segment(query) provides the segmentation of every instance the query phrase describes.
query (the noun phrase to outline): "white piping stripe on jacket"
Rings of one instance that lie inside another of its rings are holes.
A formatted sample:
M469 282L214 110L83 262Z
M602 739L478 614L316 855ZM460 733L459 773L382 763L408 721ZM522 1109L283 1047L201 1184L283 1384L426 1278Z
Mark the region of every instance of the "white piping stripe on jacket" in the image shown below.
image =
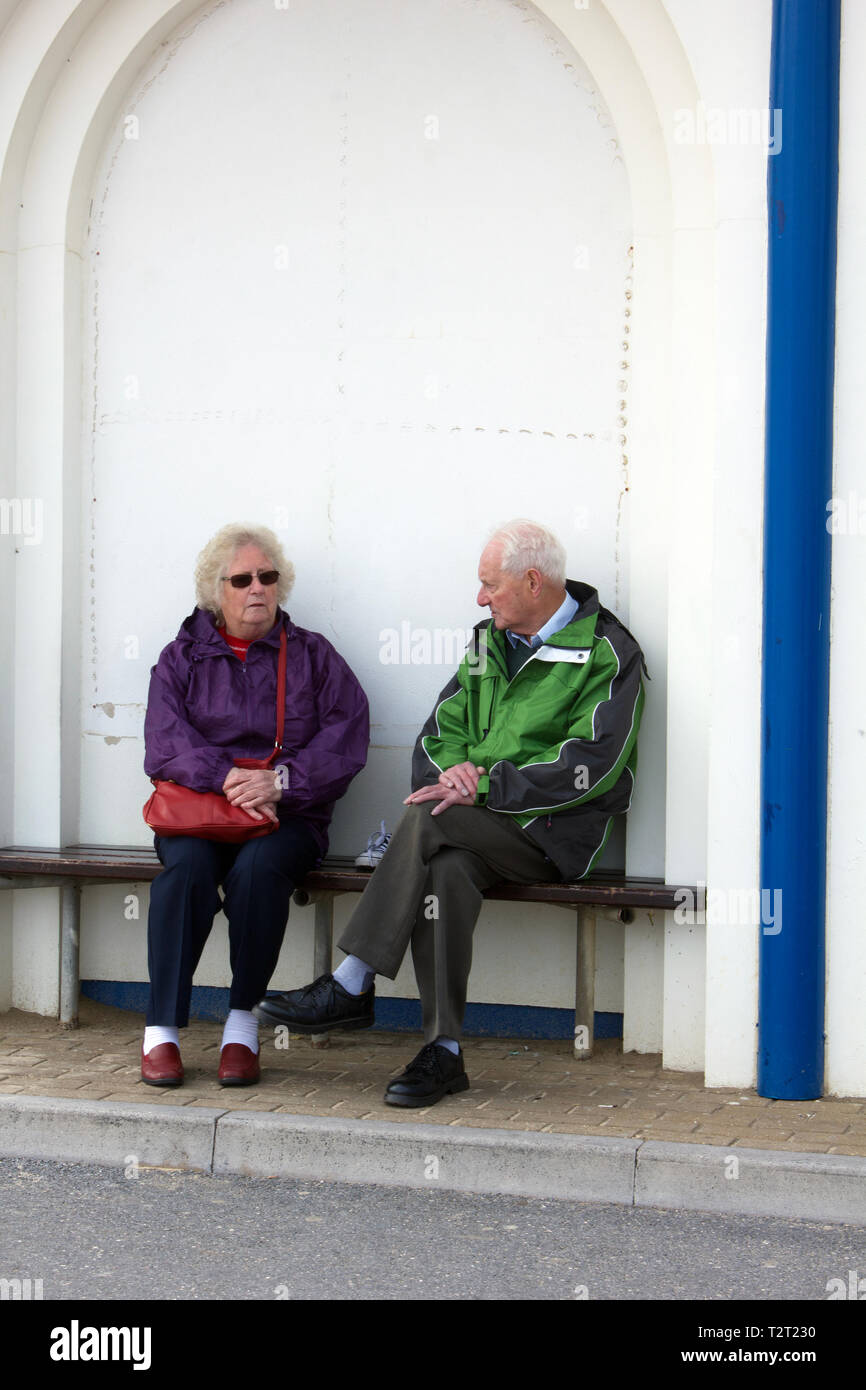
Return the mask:
M434 711L434 716L436 723L436 734L441 738L442 736L438 718L439 710L447 703L463 692L461 687L458 686L458 689L450 696L438 703ZM445 771L431 756L426 748L425 744L426 740L422 738L421 743L425 754L434 767L438 768L440 773Z

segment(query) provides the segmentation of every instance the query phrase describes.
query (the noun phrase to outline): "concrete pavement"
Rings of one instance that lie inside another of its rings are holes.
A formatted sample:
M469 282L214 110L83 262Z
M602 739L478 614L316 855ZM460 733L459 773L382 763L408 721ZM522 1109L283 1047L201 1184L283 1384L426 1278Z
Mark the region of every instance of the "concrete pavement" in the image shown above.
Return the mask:
M602 1041L589 1062L575 1062L568 1043L470 1039L464 1047L471 1090L424 1110L395 1110L381 1103L384 1086L421 1045L415 1035L360 1032L333 1039L325 1049L294 1037L284 1049L262 1030L263 1080L252 1088L222 1088L216 1083L220 1026L196 1021L181 1037L187 1081L180 1089L147 1088L138 1080L142 1018L82 999L81 1028L68 1032L54 1021L16 1011L0 1016L0 1154L224 1173L353 1181L601 1201L647 1206L799 1217L866 1225L866 1098L770 1101L747 1089L706 1090L700 1074L664 1071L659 1057L622 1053L618 1041Z

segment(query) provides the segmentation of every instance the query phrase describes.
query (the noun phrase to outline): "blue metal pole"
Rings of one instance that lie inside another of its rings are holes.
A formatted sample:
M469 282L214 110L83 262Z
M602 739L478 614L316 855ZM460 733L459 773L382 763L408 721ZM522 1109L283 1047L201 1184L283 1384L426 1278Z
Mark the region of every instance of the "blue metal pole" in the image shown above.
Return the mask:
M764 585L761 899L758 1060L758 1093L769 1098L812 1099L822 1094L824 1065L826 833L829 672L830 539L826 508L832 492L832 440L838 150L840 0L774 0L770 97L771 112L781 112L781 148L769 157L768 194L769 229L764 528Z

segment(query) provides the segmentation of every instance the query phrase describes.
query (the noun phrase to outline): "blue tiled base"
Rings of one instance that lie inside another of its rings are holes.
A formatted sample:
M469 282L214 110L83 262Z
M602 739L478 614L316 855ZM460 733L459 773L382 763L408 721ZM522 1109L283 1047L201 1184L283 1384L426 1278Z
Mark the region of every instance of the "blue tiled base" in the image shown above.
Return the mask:
M463 1030L466 1037L493 1037L547 1039L571 1039L574 1031L574 1014L572 1010L527 1006L477 1003L468 1003ZM150 988L146 983L86 980L81 983L81 994L97 1002L134 1012L145 1013ZM395 998L377 998L375 1028L391 1032L421 1032L420 1001ZM229 990L225 988L195 986L192 991L191 1018L219 1022L224 1021L228 1011ZM622 1036L622 1013L596 1012L594 1017L596 1038L618 1038Z

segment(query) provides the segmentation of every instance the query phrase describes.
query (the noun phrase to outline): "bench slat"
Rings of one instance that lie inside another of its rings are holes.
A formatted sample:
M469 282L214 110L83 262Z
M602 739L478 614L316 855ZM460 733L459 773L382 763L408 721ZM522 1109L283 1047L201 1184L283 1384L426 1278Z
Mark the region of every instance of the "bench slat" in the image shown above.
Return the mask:
M11 846L0 849L0 875L63 875L71 878L117 880L153 880L161 871L161 866L153 850L134 847L108 848L97 846L68 847L63 849L52 849L22 846Z
M152 881L162 870L153 849L138 847L114 847L81 845L56 849L22 846L0 847L0 877L20 875L60 875L73 879L97 881ZM683 893L692 894L684 901L695 902L695 889L668 885L662 879L636 878L607 873L576 882L527 885L504 883L486 891L485 897L493 900L604 906L624 906L673 910L683 901ZM307 874L303 887L304 892L343 893L363 890L373 871L357 868L350 858L332 858Z

